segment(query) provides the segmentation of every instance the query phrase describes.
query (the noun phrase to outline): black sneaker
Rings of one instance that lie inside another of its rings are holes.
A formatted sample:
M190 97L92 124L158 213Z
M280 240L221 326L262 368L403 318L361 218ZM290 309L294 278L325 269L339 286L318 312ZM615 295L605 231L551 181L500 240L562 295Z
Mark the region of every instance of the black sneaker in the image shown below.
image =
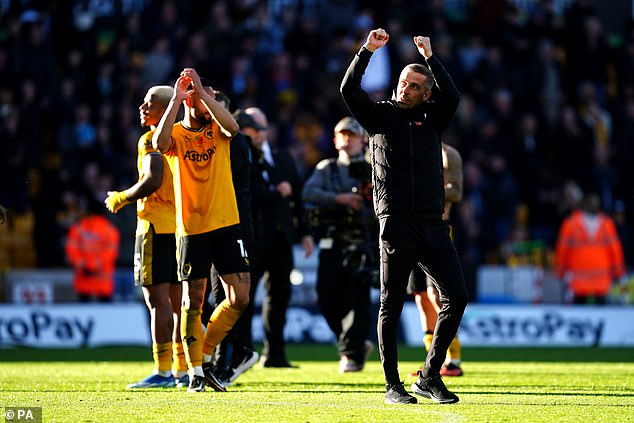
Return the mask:
M231 368L225 367L225 368L217 370L215 374L217 378L222 384L222 385L226 387L232 385L231 379L233 375L233 371Z
M408 393L405 389L402 382L397 384L387 384L386 387L387 392L386 393L385 404L417 404L417 399Z
M204 376L204 380L207 385L211 387L218 392L227 392L225 387L216 376L214 371L213 364L210 362L202 365Z
M459 401L458 396L448 390L444 384L440 375L431 377L423 378L421 370L418 373L418 380L414 383L411 386L412 391L416 394L427 398L439 403L455 403Z
M187 392L204 392L206 388L204 387L206 386L205 382L205 378L195 375L191 378Z
M258 362L259 358L258 352L245 347L239 352L234 351L234 356L236 359L231 368L227 379L232 384L238 377L249 369Z

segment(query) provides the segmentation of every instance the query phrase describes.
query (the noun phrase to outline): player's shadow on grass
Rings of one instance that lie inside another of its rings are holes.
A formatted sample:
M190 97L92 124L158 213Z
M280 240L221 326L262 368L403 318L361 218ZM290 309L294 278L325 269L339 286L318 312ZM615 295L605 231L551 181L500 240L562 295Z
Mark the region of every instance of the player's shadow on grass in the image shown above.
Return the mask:
M234 384L233 388L247 388L251 392L266 392L270 391L281 392L316 392L363 393L368 393L385 392L385 385L380 383L360 383L338 382L271 382L264 382L252 381L241 383L238 382ZM324 387L324 389L315 389L315 387ZM228 386L228 391L232 388ZM342 388L338 390L334 388Z
M508 391L492 390L488 391L484 390L470 390L452 389L456 394L479 395L502 395L525 396L529 395L542 396L556 396L595 397L600 396L604 397L625 398L634 397L634 392L630 393L618 393L596 392L589 392L569 391L548 392L536 391L528 391L524 390L520 392L516 391ZM631 404L624 404L627 405L631 408Z

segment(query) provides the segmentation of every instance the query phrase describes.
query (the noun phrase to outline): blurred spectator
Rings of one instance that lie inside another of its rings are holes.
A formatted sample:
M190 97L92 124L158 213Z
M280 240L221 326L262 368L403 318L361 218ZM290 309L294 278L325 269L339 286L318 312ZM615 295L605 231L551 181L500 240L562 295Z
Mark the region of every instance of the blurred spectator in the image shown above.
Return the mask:
M37 194L33 199L34 223L34 243L37 254L37 267L62 267L66 265L64 247L67 234L70 226L79 219L79 205L76 195L63 180L62 176L65 172L48 167L41 170L41 181Z
M597 15L592 14L582 18L581 30L572 32L577 25L575 21L571 29L571 37L568 51L569 55L569 66L575 70L575 80L583 82L588 82L595 86L598 90L599 99L603 99L606 94L608 79L608 69L610 61L609 57L611 52L604 34L601 20Z
M24 213L27 209L29 202L27 183L28 183L28 150L27 141L20 132L20 122L21 118L18 110L11 106L8 106L0 111L0 138L4 144L3 153L0 157L0 179L2 183L0 186L0 203L13 210L17 213Z
M483 208L483 199L481 189L482 177L479 168L472 162L464 164L465 192L462 202L456 205L452 225L454 229L456 248L461 261L467 289L472 302L476 297L476 277L477 267L485 262L485 232L482 215L487 213Z
M38 167L42 158L42 154L43 138L45 134L43 127L44 120L41 111L44 107L45 103L42 91L34 81L27 79L23 79L19 87L18 97L20 102L19 110L20 118L19 135L25 148L23 160L26 165L30 167Z
M632 194L630 181L634 181L634 166L632 166L632 157L634 157L634 126L634 96L624 100L622 107L615 124L615 133L613 147L613 154L615 170L619 178L619 197L625 202L624 206L629 203L629 209L625 209L627 213L626 218L629 222L634 222L634 205L629 202L626 198Z
M483 199L487 206L487 219L485 226L488 237L486 247L490 252L494 253L499 243L507 237L520 197L519 188L514 175L508 165L510 144L505 138L511 134L501 134L496 120L489 118L480 125L479 136L476 140L476 145L472 151L472 156L480 169L484 178L484 184L482 188ZM465 168L465 178L469 180L469 176ZM464 183L468 193L468 181Z
M312 170L319 161L328 156L331 156L332 149L325 145L326 136L324 128L318 120L312 115L307 113L299 116L295 121L293 127L293 141L289 149L296 162L300 175L304 180L308 178Z
M589 179L587 189L598 194L600 202L600 208L606 212L611 214L614 201L618 195L617 190L619 181L619 177L615 169L610 160L610 155L611 149L609 145L605 145L600 144L594 146L593 153L593 164L589 171Z
M73 286L80 302L87 302L95 299L102 302L111 300L114 290L115 263L118 255L119 247L119 232L103 215L104 209L103 205L95 199L89 198L84 215L70 227L66 244L66 251L67 259L74 269Z
M557 123L551 131L548 137L554 144L555 148L554 152L558 168L561 175L575 181L580 181L584 180L591 165L592 161L592 154L593 142L591 129L581 123L581 119L574 109L571 105L562 105ZM560 160L565 156L567 160Z
M149 54L146 54L142 76L143 82L146 86L151 86L163 84L169 79L174 65L174 58L170 51L169 39L167 37L163 36L154 41L152 49Z
M555 44L551 39L545 39L540 41L538 48L538 55L531 67L531 74L530 78L534 80L529 85L531 91L536 90L538 93L534 106L541 109L544 117L545 123L550 126L555 124L562 101L562 72ZM528 98L535 98L533 95Z
M536 116L530 113L526 113L521 116L518 124L515 129L513 139L510 148L509 158L510 165L516 174L522 197L527 198L531 198L531 192L534 187L534 178L537 173L539 168L550 163L545 163L548 156L546 153L548 147L542 138Z
M18 40L18 47L15 51L16 55L17 74L21 80L28 80L33 82L36 87L36 91L48 93L55 81L55 75L52 71L55 66L55 59L51 53L50 40L46 31L46 16L35 10L25 10L21 16L22 23L21 28L22 35Z
M558 213L560 224L570 214L581 207L583 198L583 191L574 180L568 179L563 183L561 197L559 202Z
M531 237L528 224L528 209L525 204L520 204L507 239L500 244L500 255L502 262L510 266L532 265L543 268L550 265L551 251L547 246L543 239Z
M534 183L527 199L528 210L529 228L531 238L543 240L548 246L554 246L555 241L559 224L557 216L558 206L561 200L561 183L557 170L547 164L538 168L534 177Z
M585 81L580 83L578 92L579 98L579 113L583 123L592 131L594 143L601 145L606 145L611 142L612 132L612 118L610 112L602 106L599 97L599 90L596 85Z
M613 283L625 275L625 268L622 245L617 233L614 221L611 217L600 211L600 201L599 196L593 193L585 196L581 208L574 211L562 223L557 241L555 254L556 274L565 285L573 297L572 302L576 304L605 304L607 296Z

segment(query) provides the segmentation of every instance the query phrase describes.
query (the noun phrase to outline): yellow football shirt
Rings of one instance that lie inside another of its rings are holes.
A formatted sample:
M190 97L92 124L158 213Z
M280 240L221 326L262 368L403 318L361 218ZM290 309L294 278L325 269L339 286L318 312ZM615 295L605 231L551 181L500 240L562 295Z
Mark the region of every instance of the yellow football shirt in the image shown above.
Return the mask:
M164 154L172 171L175 197L177 234L180 236L200 234L240 223L232 179L230 156L230 138L223 133L216 121L211 123L197 130L184 127L181 122L175 123L171 133L172 143L169 150Z
M144 198L137 200L137 225L136 236L146 234L150 224L153 224L156 233L162 234L167 233L175 233L176 227L176 223L173 182L173 177L167 162L162 155L164 165L161 186L152 194ZM143 158L148 154L161 154L152 145L152 136L154 131L148 131L140 137L138 144L138 149L137 166L140 180L144 175L142 166Z

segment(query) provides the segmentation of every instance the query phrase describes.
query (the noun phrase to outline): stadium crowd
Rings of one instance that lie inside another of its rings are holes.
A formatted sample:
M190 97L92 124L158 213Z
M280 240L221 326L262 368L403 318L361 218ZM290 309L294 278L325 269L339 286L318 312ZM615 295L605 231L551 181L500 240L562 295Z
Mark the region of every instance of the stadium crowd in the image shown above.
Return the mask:
M598 192L604 212L617 216L627 262L631 264L630 242L634 215L634 168L634 23L624 15L623 29L611 34L590 0L513 1L509 0L352 1L342 0L230 0L177 2L173 0L79 1L0 1L0 137L4 149L0 159L0 201L13 217L31 213L37 267L66 267L63 245L68 230L90 197L103 201L109 188L130 186L137 178L135 159L137 140L144 129L138 125L138 109L149 86L160 84L172 85L181 69L192 66L211 79L231 98L234 109L257 105L270 117L269 138L292 152L305 179L319 160L333 156L332 127L347 111L338 89L349 60L371 28L384 27L390 34L391 44L374 57L363 87L378 98L386 98L403 65L420 59L410 47L412 34L424 33L434 39L434 50L463 93L458 111L443 139L460 151L464 162L464 200L452 210L456 243L472 296L476 269L480 264L529 260L552 266L551 253L560 226L580 192ZM131 265L135 210L129 209L116 216L108 216L122 231L119 265Z

